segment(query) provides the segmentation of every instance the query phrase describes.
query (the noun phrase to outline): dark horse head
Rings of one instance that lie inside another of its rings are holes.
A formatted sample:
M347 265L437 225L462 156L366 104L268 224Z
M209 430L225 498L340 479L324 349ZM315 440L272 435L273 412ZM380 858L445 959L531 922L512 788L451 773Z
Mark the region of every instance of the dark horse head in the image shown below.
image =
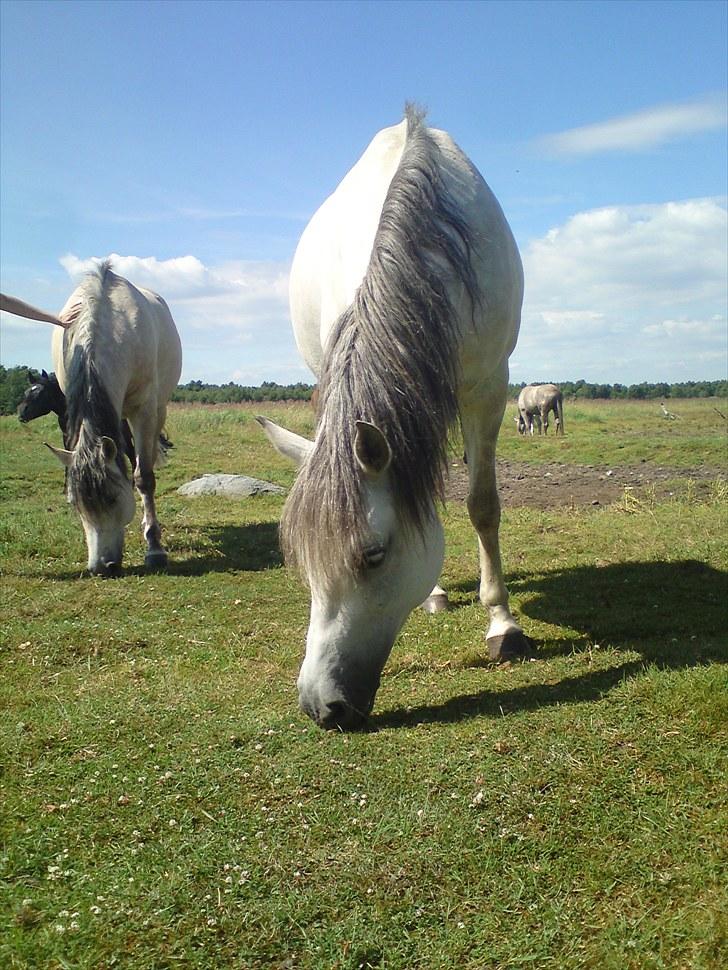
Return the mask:
M56 413L62 431L65 431L66 415L66 401L55 374L49 374L43 369L39 375L35 375L28 370L28 380L30 384L17 408L18 417L21 422L26 423L51 412Z

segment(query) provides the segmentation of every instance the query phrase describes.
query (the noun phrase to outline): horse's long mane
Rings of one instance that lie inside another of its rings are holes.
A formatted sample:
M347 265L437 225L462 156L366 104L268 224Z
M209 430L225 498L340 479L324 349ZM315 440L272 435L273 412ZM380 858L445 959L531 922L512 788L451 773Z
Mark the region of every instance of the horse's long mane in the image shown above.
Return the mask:
M351 305L338 319L329 338L320 384L319 425L313 453L300 471L284 510L279 533L286 558L325 583L332 580L342 553L347 570L354 574L362 567L366 533L361 474L353 451L355 422L362 419L378 426L386 437L393 454L389 475L403 525L421 531L432 513L433 500L442 497L448 432L458 416L457 389L459 372L458 319L448 291L454 282L463 284L473 304L480 300L479 285L471 265L472 233L442 177L444 159L439 145L425 126L423 114L408 105L406 144L385 200L366 273Z
M75 452L68 476L68 495L74 503L80 499L86 507L99 508L108 506L115 496L115 487L106 470L106 464L100 451L100 438L104 436L112 439L116 446L118 467L127 478L120 416L116 411L100 376L95 358L95 338L101 320L110 313L109 292L119 279L111 270L107 259L87 275L82 284L81 308L70 330L69 337L72 348L70 361L66 364L66 399L69 448Z

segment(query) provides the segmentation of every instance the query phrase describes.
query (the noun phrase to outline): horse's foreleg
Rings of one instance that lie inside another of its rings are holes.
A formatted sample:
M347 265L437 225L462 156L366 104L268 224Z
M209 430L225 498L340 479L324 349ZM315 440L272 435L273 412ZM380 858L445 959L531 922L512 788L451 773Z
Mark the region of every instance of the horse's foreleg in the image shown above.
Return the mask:
M162 569L167 566L168 556L161 542L161 528L157 515L155 501L156 478L154 471L158 438L155 424L150 427L139 427L137 423L133 423L134 439L137 453L134 475L134 482L141 497L143 506L142 533L147 546L145 557L145 566L150 569Z
M495 459L495 446L505 404L503 396L503 405L496 399L490 411L480 410L477 415L463 417L463 429L469 461L470 486L467 504L471 521L478 535L480 566L480 601L489 610L490 621L486 637L490 659L501 661L534 656L533 646L509 610L508 595L503 576L499 542L500 506L496 482Z

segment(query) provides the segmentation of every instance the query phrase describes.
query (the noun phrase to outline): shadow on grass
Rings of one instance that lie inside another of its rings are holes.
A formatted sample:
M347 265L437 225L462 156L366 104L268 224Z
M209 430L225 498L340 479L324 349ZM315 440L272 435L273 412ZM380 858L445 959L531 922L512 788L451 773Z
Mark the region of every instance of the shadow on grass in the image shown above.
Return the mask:
M279 546L277 521L237 526L215 526L198 529L205 537L203 549L199 555L194 555L184 560L170 561L169 572L175 575L199 575L211 572L225 572L233 570L258 571L282 566L283 561Z
M484 690L474 694L455 696L442 704L432 705L421 705L413 708L399 709L370 716L369 725L372 729L412 727L420 723L438 722L452 723L480 716L501 716L516 712L536 709L547 706L598 700L619 683L644 669L644 662L632 661L608 670L596 671L577 677L567 678L555 684L536 684L504 691Z
M624 679L636 675L648 664L672 670L704 664L728 662L725 632L728 615L728 575L700 562L690 560L675 562L644 562L616 564L603 567L586 566L539 575L513 574L508 577L509 590L522 595L521 615L554 625L563 625L582 632L580 639L540 646L539 655L544 660L598 644L641 654L641 658L604 671L594 671L553 684L534 684L507 691L489 690L451 698L443 704L391 711L371 717L372 728L413 726L418 723L434 721L452 722L482 715L494 715L551 705L597 700ZM470 594L475 585L468 583L455 588Z
M728 575L699 561L689 560L673 562L635 562L614 564L603 567L587 566L535 576L513 576L508 584L512 592L527 596L521 605L521 614L550 624L565 625L583 632L592 642L637 650L651 663L669 667L688 666L700 663L728 661L725 633L728 616ZM568 645L548 650L547 655L571 652Z
M170 553L169 565L161 574L176 576L192 576L215 572L244 571L261 571L282 566L283 562L278 539L278 525L274 521L248 525L199 527L195 530L203 536L203 541L183 558L176 558L174 551ZM142 564L125 556L121 577L128 576L143 577L153 575ZM79 579L92 579L87 571L74 570L42 575L53 581L63 581ZM103 579L94 581L109 582L115 581Z

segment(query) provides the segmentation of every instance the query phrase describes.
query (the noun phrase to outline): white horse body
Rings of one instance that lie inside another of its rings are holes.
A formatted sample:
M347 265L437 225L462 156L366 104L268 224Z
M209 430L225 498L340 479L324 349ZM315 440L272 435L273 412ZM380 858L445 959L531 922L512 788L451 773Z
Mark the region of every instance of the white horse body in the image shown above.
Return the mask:
M290 311L296 343L309 368L319 378L326 344L330 331L344 310L350 306L366 272L386 195L401 159L407 136L407 120L382 130L373 139L360 159L311 218L299 241L291 268L289 289ZM481 344L488 326L488 319L473 320L473 328L463 334L463 386L476 385L489 376L493 362L511 354L517 338L522 298L522 272L519 254L499 204L480 175L445 131L429 129L443 152L451 182L450 188L474 217L481 217L479 230L487 240L487 233L507 234L509 244L505 251L493 252L482 267L484 289L492 300L500 290L509 291L499 310L517 323L503 328L503 333L490 332L489 339L495 343L493 356ZM509 282L504 286L504 272ZM506 339L498 345L499 336Z
M331 563L323 573L307 555L317 523L298 525L288 502L282 525L303 547L296 555L311 588L312 604L305 659L299 677L300 705L321 725L349 726L369 714L386 658L408 613L426 598L437 580L444 556L443 532L436 513L436 493L429 495L416 528L402 512L402 485L397 483L397 447L390 447L391 433L383 430L393 411L377 413L377 388L368 387L368 414L356 403L357 390L373 382L365 361L391 351L394 387L391 397L415 414L415 454L419 445L418 421L427 435L429 418L415 387L405 388L408 355L417 356L428 320L408 320L404 333L386 323L407 314L408 300L401 300L398 311L387 307L388 267L416 252L419 270L429 294L422 307L447 303L448 310L434 309L432 316L451 334L441 370L455 376L448 424L461 417L470 481L469 512L480 539L482 602L490 609L489 646L493 658L526 653L525 637L509 612L498 547L499 508L495 479L495 444L505 406L508 378L508 359L518 335L523 284L518 250L499 204L475 168L445 132L425 128L411 111L404 122L379 133L350 172L312 218L299 243L292 266L290 289L291 315L297 344L310 368L323 382L316 442L311 444L262 418L261 423L276 447L303 465L297 484L326 464L332 427L351 437L347 474L359 476L364 520L358 568ZM427 234L407 199L413 186L433 208ZM380 323L375 354L356 342L370 312ZM355 414L350 426L337 427L342 410ZM436 384L439 361L430 359L430 374ZM309 494L309 515L320 500ZM336 454L326 475L335 479ZM432 400L433 410L446 408L444 401ZM401 296L394 285L391 303Z
M160 541L161 534L154 501L155 480L153 469L158 457L159 435L165 425L167 404L181 373L181 341L165 301L153 292L138 288L112 272L106 262L87 276L70 297L59 317L69 322L65 328L53 331L52 356L59 383L66 396L73 450L51 449L72 472L76 468L78 481L88 480L87 468L97 479L110 478L103 501L86 501L83 483L77 488L69 487L69 498L79 510L86 535L90 571L103 574L119 571L124 531L134 513L133 493L119 449L121 420L128 419L137 452L133 479L142 498L144 513L142 528L147 544L146 565L153 567L165 566L167 558ZM90 388L97 400L91 408L83 399L88 398Z

